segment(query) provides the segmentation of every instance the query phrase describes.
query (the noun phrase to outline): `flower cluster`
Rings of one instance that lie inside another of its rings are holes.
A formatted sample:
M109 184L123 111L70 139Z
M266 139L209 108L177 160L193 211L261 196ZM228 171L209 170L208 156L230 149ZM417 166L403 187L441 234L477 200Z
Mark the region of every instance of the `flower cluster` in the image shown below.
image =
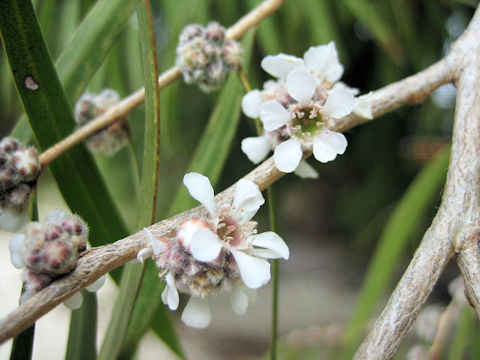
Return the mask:
M241 179L236 185L234 199L231 206L218 210L214 201L214 193L208 178L198 173L187 173L183 180L191 195L205 206L210 216L206 218L195 217L180 224L174 237L155 239L150 232L146 230L152 247L144 249L137 256L140 262L151 255L159 268L163 269L162 275L166 281L166 286L162 294L162 300L172 310L177 310L179 303L179 291L192 295L182 314L182 319L189 327L204 328L211 323L211 314L208 303L208 296L224 293L230 293L232 310L239 315L245 314L249 303L255 300L255 290L266 284L270 279L270 265L266 259L279 258L289 259L289 249L283 240L274 232L257 233L255 229L257 223L250 221L264 201L258 186L249 180Z
M113 90L109 89L105 89L98 95L87 92L81 96L75 105L75 117L78 127L82 126L109 110L110 108L118 103L120 99L118 94ZM107 155L113 155L127 144L130 132L126 118L115 122L106 128L91 136L86 141L87 145L90 151L95 152L101 152Z
M41 169L41 165L37 151L33 148L27 148L18 141L10 137L5 137L0 143L0 227L10 231L17 231L26 221L29 196L39 174Z
M24 228L22 233L12 238L9 245L12 264L16 267L24 270L22 277L24 284L24 292L21 298L21 302L26 300L52 282L56 278L73 270L80 253L86 250L88 234L88 228L84 221L77 216L66 213L60 210L56 210L47 215L44 222L30 222Z
M243 49L239 43L233 40L225 40L225 29L216 22L210 22L205 28L197 24L191 24L184 28L179 38L179 43L176 50L176 64L182 73L186 83L191 84L197 84L203 91L208 92L218 89L223 83L228 72L232 70L238 70L241 66Z
M357 97L358 91L338 81L343 73L343 67L339 62L334 42L327 45L312 47L305 52L303 59L283 54L265 57L260 64L264 70L276 78L265 83L262 91L256 89L247 93L242 100L243 113L252 118L260 118L263 124L264 132L262 136L245 138L242 142L242 150L252 162L257 163L264 159L273 148L275 165L280 171L288 173L295 171L302 177L315 177L316 173L310 166L302 161L303 151L313 151L314 158L323 163L334 160L338 154L343 154L347 145L347 140L343 134L329 130L327 124L353 113L366 118L372 118L371 107L368 95Z

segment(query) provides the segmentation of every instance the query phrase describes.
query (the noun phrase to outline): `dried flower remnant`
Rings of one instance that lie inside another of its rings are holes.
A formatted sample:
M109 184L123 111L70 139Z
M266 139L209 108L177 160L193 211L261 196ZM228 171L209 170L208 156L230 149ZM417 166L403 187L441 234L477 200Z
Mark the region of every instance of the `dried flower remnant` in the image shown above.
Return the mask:
M30 222L23 229L22 233L12 238L9 245L12 264L16 267L24 270L22 277L24 284L24 292L20 301L25 301L57 278L75 269L77 259L82 252L86 250L88 235L88 228L84 221L77 216L69 214L60 210L56 210L47 215L44 222Z
M249 180L241 179L236 185L234 199L231 206L220 209L215 206L213 189L207 177L197 173L187 173L184 178L184 183L192 196L206 207L210 216L205 218L197 217L181 222L174 237L157 239L146 229L152 247L141 250L137 257L141 262L150 255L162 271L161 275L166 281L166 286L162 294L162 300L172 310L177 310L179 303L179 292L192 295L182 314L182 320L189 326L197 328L207 327L211 321L211 314L208 303L209 296L225 293L229 293L231 297L231 305L234 312L242 316L246 311L249 303L254 301L256 296L255 290L266 284L270 279L270 265L266 259L289 258L289 248L275 232L256 233L256 222L250 221L264 201L258 186Z
M238 70L241 66L243 49L239 43L233 40L225 40L225 28L214 22L210 22L205 28L197 24L193 24L186 26L180 35L179 39L179 43L176 50L176 64L180 70L186 83L191 84L197 84L203 91L208 92L218 89L223 83L229 71Z
M27 221L28 205L29 196L41 171L41 165L37 151L31 147L27 148L21 144L18 140L10 137L5 137L0 143L0 227L9 231L17 231Z
M358 91L338 81L343 73L343 67L339 62L335 46L332 42L327 45L312 47L305 53L303 59L284 54L264 57L261 64L262 68L277 79L265 83L262 91L255 89L246 94L242 101L243 113L252 118L260 118L265 132L262 136L246 138L242 142L242 150L252 162L257 163L264 159L270 151L274 149L274 159L276 166L280 171L288 173L295 171L299 175L305 177L315 177L316 173L309 165L301 161L304 151L312 151L315 158L323 163L334 160L338 154L343 154L348 143L344 135L327 129L329 123L353 113L366 118L372 118L370 101L368 95L357 97Z
M75 106L75 119L79 127L84 125L106 112L120 101L119 95L113 90L109 89L105 89L98 95L87 92L80 97ZM93 152L101 152L107 155L112 155L124 147L128 142L130 132L126 118L118 120L106 128L89 137L86 141L89 150Z

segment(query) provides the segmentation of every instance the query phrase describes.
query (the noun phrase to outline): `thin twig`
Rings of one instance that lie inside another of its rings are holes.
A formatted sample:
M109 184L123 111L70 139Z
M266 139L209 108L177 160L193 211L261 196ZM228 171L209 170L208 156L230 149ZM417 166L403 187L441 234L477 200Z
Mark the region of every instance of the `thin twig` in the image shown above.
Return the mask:
M70 135L58 143L48 149L40 155L40 161L43 167L45 167L62 154L85 139L120 119L124 119L132 110L143 102L145 98L145 90L143 87L124 99L116 105L112 107L106 112L80 128ZM255 26L263 19L277 10L284 0L266 0L255 8L239 20L226 31L226 39L237 39L244 35L246 31ZM159 88L161 89L178 79L181 75L180 70L174 66L163 73L158 77Z

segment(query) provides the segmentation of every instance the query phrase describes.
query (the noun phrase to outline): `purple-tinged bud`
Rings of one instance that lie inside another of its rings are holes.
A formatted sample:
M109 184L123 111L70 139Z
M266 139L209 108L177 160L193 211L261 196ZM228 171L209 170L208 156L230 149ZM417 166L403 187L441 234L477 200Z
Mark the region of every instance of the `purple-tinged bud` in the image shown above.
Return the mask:
M215 43L221 43L224 41L225 35L225 28L217 23L218 22L210 22L207 26L205 30L205 35L206 39Z
M26 282L31 288L34 292L38 292L47 286L52 282L52 278L49 276L45 274L39 274L32 271L27 271L26 276Z
M72 261L68 261L71 257L71 249L64 243L60 241L57 241L46 244L43 253L43 261L46 267L45 269L48 274L49 267L54 274L58 270L62 269L62 273L71 270L75 265L76 258Z
M7 191L6 196L6 200L11 204L18 207L24 206L28 201L31 189L29 185L25 184L21 184Z
M53 241L59 239L62 234L64 231L60 226L56 225L52 225L51 227L47 227L45 230L44 235L45 241L48 242Z
M68 218L70 219L66 219L62 222L61 227L71 235L81 235L84 230L85 226L80 219L76 218Z
M17 150L21 145L16 139L9 137L5 137L0 143L0 151L2 152L11 153Z
M237 70L241 68L242 62L242 57L243 49L241 45L237 42L232 40L227 40L224 45L222 55L223 59L228 66L233 69Z
M188 42L194 38L203 36L204 30L202 26L197 24L193 24L186 26L181 33L179 37L179 41L182 45Z

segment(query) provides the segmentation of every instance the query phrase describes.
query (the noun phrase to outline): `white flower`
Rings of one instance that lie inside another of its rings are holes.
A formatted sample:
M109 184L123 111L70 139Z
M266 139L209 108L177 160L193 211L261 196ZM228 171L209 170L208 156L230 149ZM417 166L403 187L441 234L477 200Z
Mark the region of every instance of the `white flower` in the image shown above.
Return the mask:
M284 172L295 172L301 163L304 151L312 151L316 159L323 163L334 160L338 154L344 154L347 144L346 138L341 134L330 130L326 127L327 123L340 119L352 113L367 118L372 118L371 98L369 94L356 98L358 91L338 81L343 73L343 67L338 60L338 55L333 42L326 45L312 47L305 52L303 59L283 54L268 56L262 60L262 68L279 80L266 83L262 91L253 90L246 94L242 101L242 110L247 116L261 119L265 132L262 136L246 138L242 142L242 150L252 162L257 163L263 160L272 148L274 152L274 160L278 169ZM316 173L302 163L302 168L299 172L300 176L316 177Z
M182 319L189 327L203 328L210 324L211 314L208 304L208 297L220 293L227 292L231 293L231 305L235 313L244 314L249 303L255 300L255 290L266 284L270 279L270 265L266 259L289 258L289 248L277 234L270 232L256 234L255 223L250 221L264 202L264 199L256 184L243 178L237 183L232 204L226 208L218 209L215 203L213 189L207 177L197 173L189 173L184 176L184 182L192 197L201 202L209 212L209 218L195 218L185 221L180 225L174 238L164 239L156 239L149 230L145 229L151 244L151 250L143 250L137 255L140 261L151 255L158 265L164 270L166 285L162 295L162 300L172 310L178 309L180 291L188 294L192 297L183 311Z

